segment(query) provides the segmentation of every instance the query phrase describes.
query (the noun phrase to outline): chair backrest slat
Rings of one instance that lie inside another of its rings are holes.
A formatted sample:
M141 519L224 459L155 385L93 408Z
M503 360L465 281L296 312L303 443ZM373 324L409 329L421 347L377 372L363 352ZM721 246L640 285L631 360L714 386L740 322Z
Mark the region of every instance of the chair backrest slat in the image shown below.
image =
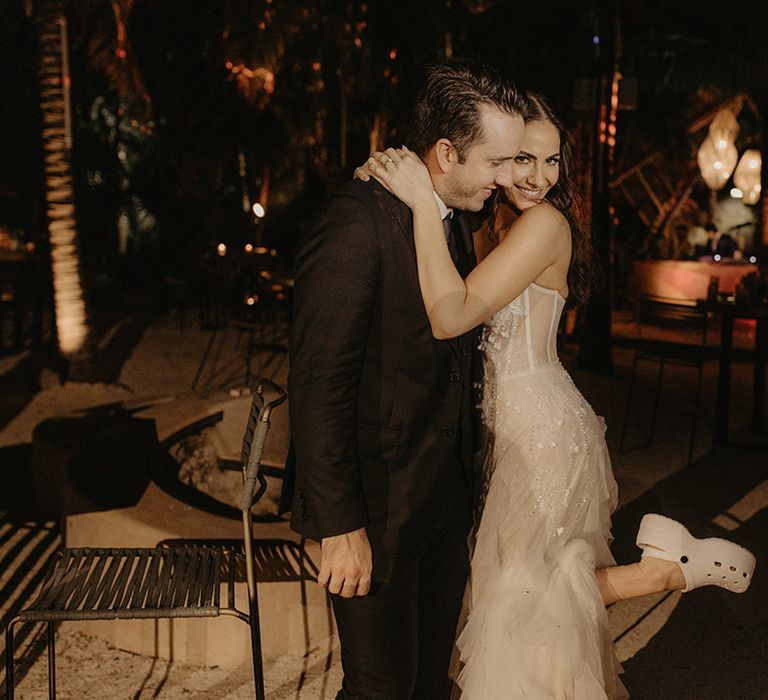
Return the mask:
M686 300L647 295L640 299L637 312L638 321L642 324L668 329L685 329L694 330L701 334L701 343L706 345L709 320L710 315L707 309L697 304L696 300Z
M173 550L161 550L159 563L160 567L158 581L152 606L164 608L170 607L172 597L172 593L171 589L172 585L171 574L173 570Z
M100 555L92 569L82 592L82 609L92 609L97 603L100 591L103 589L105 578L103 575L104 570L111 558ZM80 603L73 600L71 604L73 608L79 607Z
M150 550L143 549L139 554L131 581L126 591L126 595L124 603L125 607L136 609L143 607L143 593L146 589L145 581L147 576L150 563Z
M155 606L159 597L159 590L157 584L159 578L161 553L156 549L150 558L148 570L141 587L138 598L139 603L136 607L144 606L149 607Z

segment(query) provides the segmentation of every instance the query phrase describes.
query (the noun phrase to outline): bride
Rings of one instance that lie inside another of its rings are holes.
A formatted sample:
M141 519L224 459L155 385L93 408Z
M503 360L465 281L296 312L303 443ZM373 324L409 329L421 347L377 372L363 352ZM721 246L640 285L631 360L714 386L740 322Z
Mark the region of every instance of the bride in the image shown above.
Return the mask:
M556 355L556 331L567 298L582 303L590 293L591 246L574 213L571 154L564 126L541 95L529 95L530 106L522 148L515 160L513 186L506 189L489 228L493 245L478 251L481 263L463 280L453 265L428 170L415 154L404 147L375 153L356 175L366 180L369 172L412 209L419 280L433 335L451 339L483 323L481 346L484 362L483 418L489 441L484 467L484 506L475 537L470 580L465 598L465 621L456 643L462 665L457 681L464 699L483 700L514 698L594 700L627 697L607 624L606 604L659 591L716 585L738 593L748 589L756 561L751 552L722 539L695 539L679 522L651 513L642 519L636 542L644 552L639 562L617 567L610 551L610 516L617 503L617 491L604 438L604 426L574 385Z

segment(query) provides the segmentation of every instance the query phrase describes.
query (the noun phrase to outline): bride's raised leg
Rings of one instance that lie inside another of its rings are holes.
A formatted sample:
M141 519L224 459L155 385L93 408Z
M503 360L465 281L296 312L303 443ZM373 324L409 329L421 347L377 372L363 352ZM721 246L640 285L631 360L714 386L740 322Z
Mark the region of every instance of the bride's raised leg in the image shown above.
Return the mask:
M643 551L641 561L633 564L604 568L595 573L604 602L608 604L621 600L668 590L682 590L686 592L702 586L715 585L737 593L742 593L749 587L755 566L755 557L746 549L732 542L718 538L696 539L681 523L657 514L646 514L641 522L636 542Z
M603 568L595 572L599 589L604 602L607 605L623 600L669 590L677 590L685 588L686 582L681 568L677 563L663 560L646 555L641 561L630 564Z

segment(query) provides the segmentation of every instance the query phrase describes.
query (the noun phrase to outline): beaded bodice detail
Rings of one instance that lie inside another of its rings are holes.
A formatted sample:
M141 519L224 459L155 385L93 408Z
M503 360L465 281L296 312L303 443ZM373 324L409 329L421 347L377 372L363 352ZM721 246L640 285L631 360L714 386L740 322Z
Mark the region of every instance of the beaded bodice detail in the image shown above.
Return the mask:
M500 389L499 382L560 365L556 349L557 330L566 301L557 291L532 283L512 302L494 314L482 332L480 346L484 359L483 413L486 425L492 424Z
M558 362L556 346L556 335L565 300L557 291L532 283L522 294L495 314L483 331L480 347L489 363L506 375L529 372Z

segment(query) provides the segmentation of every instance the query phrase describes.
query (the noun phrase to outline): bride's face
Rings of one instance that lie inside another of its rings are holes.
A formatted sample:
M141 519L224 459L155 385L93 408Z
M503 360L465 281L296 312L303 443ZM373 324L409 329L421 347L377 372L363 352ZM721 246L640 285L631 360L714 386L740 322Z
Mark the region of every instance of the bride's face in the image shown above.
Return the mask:
M540 203L559 178L560 148L560 137L557 129L550 121L533 121L526 124L522 146L513 163L513 186L504 190L510 203L519 210L525 210Z

